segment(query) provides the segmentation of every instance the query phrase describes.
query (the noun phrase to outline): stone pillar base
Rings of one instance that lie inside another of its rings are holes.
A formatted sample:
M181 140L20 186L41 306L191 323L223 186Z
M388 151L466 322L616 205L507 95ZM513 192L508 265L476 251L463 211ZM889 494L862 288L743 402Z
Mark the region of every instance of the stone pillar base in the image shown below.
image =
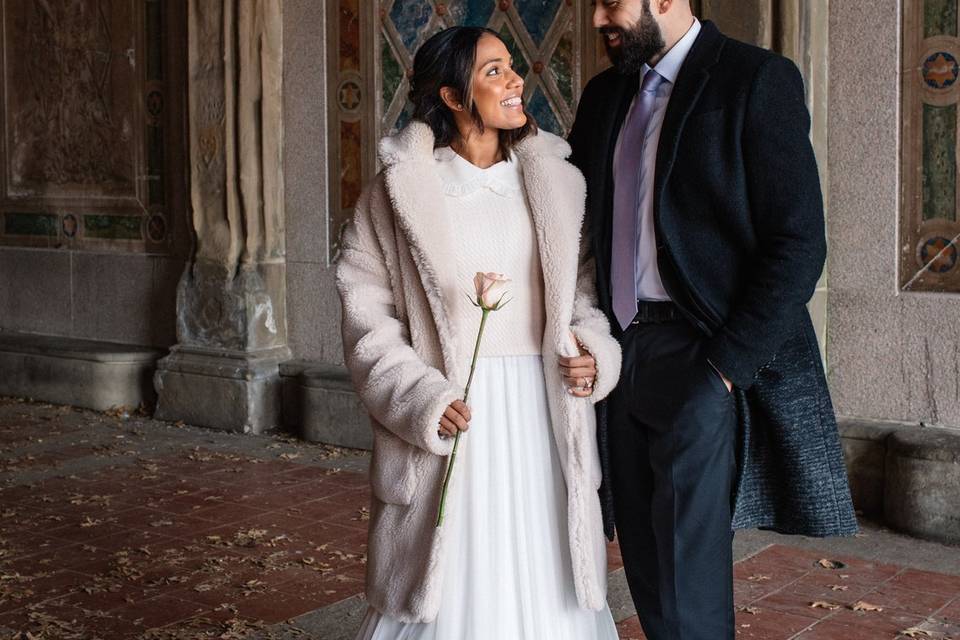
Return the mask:
M854 504L858 511L902 532L922 538L953 544L960 542L960 430L907 424L861 420L840 420L840 427Z
M280 373L283 380L284 416L287 428L298 433L304 440L357 449L372 450L372 432L368 415L354 390L347 372L344 368L305 361L290 361L282 364Z
M154 418L169 421L182 421L189 424L235 432L258 434L282 425L281 409L282 403L279 363L291 357L287 346L253 353L216 351L193 347L174 346L170 354L158 363L153 382L159 397Z

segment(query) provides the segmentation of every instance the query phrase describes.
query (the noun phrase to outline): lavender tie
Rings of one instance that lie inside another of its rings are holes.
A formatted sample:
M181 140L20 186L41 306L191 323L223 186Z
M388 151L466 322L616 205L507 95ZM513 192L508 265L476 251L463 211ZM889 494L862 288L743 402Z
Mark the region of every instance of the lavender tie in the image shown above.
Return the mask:
M638 198L642 171L643 149L647 128L653 113L657 91L664 78L653 69L649 69L644 76L641 88L628 115L625 128L620 139L620 145L615 168L616 174L614 196L611 284L614 314L623 330L631 323L637 312L636 283L636 267L638 212Z

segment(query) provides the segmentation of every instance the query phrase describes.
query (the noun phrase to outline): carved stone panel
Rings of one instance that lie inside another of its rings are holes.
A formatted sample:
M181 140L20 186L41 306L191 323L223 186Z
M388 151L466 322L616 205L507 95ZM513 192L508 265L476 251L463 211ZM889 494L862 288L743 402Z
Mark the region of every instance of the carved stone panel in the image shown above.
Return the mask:
M0 170L0 243L75 249L111 249L160 252L170 251L172 220L183 214L182 132L180 55L184 46L180 3L152 0L2 0L2 80Z

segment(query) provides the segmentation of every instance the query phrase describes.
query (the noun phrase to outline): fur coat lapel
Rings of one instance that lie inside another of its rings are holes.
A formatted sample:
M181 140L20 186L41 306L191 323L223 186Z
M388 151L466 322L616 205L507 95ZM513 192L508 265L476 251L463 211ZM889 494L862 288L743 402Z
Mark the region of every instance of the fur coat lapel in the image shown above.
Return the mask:
M553 339L554 344L546 345L565 355L574 355L572 342L568 339L576 288L585 187L582 175L563 160L570 154L570 147L561 138L542 132L537 136L528 138L518 145L517 152L523 168L523 178L529 206L536 230L543 273L548 320L550 324L545 340ZM573 191L550 188L559 184L568 185ZM572 202L566 198L572 193L581 195Z
M441 343L446 373L453 376L458 369L455 336L451 321L457 300L444 296L443 291L460 290L452 280L456 273L456 260L452 243L454 232L444 204L443 185L434 165L434 137L431 130L425 123L413 122L395 136L385 138L380 142L379 155L384 168L385 184L399 225L407 239L434 317Z

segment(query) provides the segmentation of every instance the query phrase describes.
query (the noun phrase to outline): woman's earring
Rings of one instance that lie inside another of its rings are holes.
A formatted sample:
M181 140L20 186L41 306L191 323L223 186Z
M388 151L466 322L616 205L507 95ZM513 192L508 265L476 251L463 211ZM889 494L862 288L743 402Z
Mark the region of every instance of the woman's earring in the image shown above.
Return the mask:
M462 104L458 104L456 108L457 108L458 111L462 111L463 110L463 106Z

